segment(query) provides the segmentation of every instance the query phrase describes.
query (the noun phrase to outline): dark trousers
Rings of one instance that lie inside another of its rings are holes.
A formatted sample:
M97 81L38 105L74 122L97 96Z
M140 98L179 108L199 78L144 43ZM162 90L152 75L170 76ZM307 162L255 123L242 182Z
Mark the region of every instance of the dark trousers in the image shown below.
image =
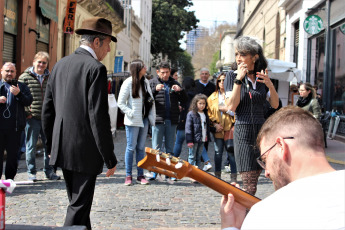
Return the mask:
M0 178L1 178L3 171L3 164L4 150L6 150L7 154L6 163L5 174L5 178L7 179L11 179L13 180L17 172L18 163L17 156L18 151L20 146L19 147L20 143L21 131L17 131L16 132L14 128L12 129L0 129Z
M72 171L64 169L62 169L66 185L67 193L69 201L69 205L67 209L67 212L65 221L64 226L68 226L79 225L85 226L89 229L91 229L90 213L93 199L96 179L97 175L90 175L82 173Z

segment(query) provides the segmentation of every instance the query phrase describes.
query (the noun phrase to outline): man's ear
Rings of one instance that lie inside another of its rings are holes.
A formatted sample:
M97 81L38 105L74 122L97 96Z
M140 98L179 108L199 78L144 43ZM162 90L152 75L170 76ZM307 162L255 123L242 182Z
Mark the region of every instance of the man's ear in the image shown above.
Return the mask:
M277 137L277 139L276 139L279 150L280 158L286 162L290 161L290 152L289 147L286 143L284 139L281 137Z
M99 48L100 46L100 39L97 37L96 37L93 42L93 43L95 47L95 48Z

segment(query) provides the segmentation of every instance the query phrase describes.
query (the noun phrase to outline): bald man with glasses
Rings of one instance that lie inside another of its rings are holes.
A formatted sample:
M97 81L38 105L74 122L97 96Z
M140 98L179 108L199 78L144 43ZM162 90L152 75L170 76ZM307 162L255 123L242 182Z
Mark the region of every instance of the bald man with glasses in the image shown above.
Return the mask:
M3 163L4 151L6 150L7 154L6 159L5 178L13 180L17 172L18 163L17 159L17 155L20 145L20 141L21 133L24 129L25 125L25 106L29 106L32 102L32 96L28 87L24 84L16 81L16 69L14 64L10 62L6 62L1 69L0 94L0 179L3 172Z
M233 195L223 196L220 209L222 230L249 229L345 229L345 170L337 171L331 167L326 158L324 150L324 143L322 127L312 114L300 108L289 106L281 109L272 115L263 125L258 135L257 144L262 152L256 160L265 171L265 176L272 180L276 191L271 195L254 205L247 215L244 207L236 202Z

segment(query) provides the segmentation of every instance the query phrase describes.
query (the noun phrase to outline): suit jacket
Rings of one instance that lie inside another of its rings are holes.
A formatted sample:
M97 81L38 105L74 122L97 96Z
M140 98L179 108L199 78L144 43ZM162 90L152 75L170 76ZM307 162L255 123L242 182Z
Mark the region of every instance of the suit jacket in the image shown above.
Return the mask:
M54 67L48 82L44 99L42 113L42 124L47 140L47 149L51 155L50 164L69 170L89 174L101 174L104 162L109 169L114 167L118 163L113 151L114 148L110 124L110 118L108 112L107 75L106 67L100 62L92 57L88 51L82 48L78 48L74 53L61 59Z

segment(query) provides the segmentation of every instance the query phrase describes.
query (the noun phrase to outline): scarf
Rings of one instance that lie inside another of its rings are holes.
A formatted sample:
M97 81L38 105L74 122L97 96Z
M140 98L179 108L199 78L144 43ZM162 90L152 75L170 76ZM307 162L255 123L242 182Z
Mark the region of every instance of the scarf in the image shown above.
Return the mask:
M305 98L301 97L301 96L299 97L297 103L295 104L299 107L303 107L309 104L312 99L312 92L310 92L308 96Z

